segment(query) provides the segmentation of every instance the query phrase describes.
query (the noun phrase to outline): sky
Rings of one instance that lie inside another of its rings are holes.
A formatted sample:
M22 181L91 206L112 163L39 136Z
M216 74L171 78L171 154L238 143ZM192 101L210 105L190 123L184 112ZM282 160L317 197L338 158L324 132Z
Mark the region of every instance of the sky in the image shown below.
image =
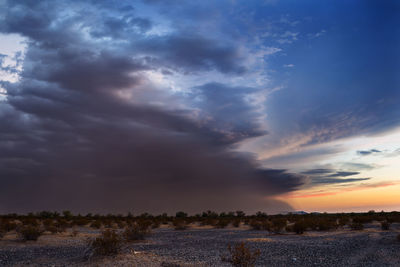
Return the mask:
M276 0L254 1L183 1L179 0L97 1L36 1L0 0L0 213L52 210L71 210L75 212L154 213L185 211L191 213L207 210L279 213L298 210L328 212L341 212L400 209L400 5L396 0L368 1L286 1Z

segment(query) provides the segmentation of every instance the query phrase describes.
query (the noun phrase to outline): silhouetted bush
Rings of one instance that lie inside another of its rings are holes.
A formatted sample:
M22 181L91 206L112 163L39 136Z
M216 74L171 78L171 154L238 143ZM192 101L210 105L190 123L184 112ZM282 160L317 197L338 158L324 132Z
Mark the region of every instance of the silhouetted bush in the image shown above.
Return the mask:
M306 230L306 226L304 222L305 221L298 221L294 223L292 230L294 232L297 234L303 234Z
M384 230L389 230L390 227L390 223L386 221L382 221L384 222L381 222L381 229Z
M221 259L222 261L231 263L233 266L242 267L249 267L254 266L257 259L260 255L260 250L254 250L254 251L247 247L245 243L241 242L242 243L237 244L234 246L228 245L228 249L229 255L227 256L223 256Z
M397 241L399 241L400 243L400 234L398 234L397 237Z
M90 227L97 229L100 229L102 225L101 221L97 220L95 221L93 221L90 225Z
M38 238L42 235L43 231L37 226L33 226L27 225L29 226L24 226L19 229L18 230L18 235L25 241L37 241Z
M229 222L229 220L227 219L219 219L215 226L217 228L224 228L228 226Z
M126 241L133 241L144 240L146 235L147 235L151 232L147 229L149 228L141 228L141 226L137 224L133 224L132 226L127 227L123 233L123 236Z
M2 230L6 232L8 232L16 229L17 228L17 224L14 222L10 220L2 220L0 223L0 230Z
M339 223L338 223L340 227L342 227L349 223L349 219L350 221L349 217L345 216L343 216L339 218Z
M354 230L362 230L364 229L364 225L362 223L358 222L353 222L350 226L351 229Z
M177 230L186 230L188 227L186 221L185 221L181 219L175 219L173 222L174 229Z
M326 231L338 228L336 222L325 218L321 218L323 219L319 219L317 223L319 232L320 231Z
M89 247L93 255L99 255L104 256L111 255L115 255L119 253L121 249L122 245L122 241L123 241L121 237L116 231L107 229L107 230L103 231L101 235L93 240L92 239L89 243Z
M277 234L282 232L282 231L285 227L287 223L287 222L286 218L276 218L272 220L272 225L270 229L270 231L272 231Z
M241 222L241 220L239 219L234 219L232 223L233 226L235 227L239 227Z

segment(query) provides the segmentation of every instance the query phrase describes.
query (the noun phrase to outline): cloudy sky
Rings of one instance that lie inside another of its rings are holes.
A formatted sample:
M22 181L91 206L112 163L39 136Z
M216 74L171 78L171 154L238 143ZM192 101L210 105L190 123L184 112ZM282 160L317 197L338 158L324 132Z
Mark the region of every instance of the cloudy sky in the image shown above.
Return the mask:
M77 212L174 212L178 210L197 212L210 209L220 211L235 210L277 212L296 210L319 211L400 210L400 52L400 4L395 0L373 1L182 1L178 0L108 1L0 1L0 213L67 209Z

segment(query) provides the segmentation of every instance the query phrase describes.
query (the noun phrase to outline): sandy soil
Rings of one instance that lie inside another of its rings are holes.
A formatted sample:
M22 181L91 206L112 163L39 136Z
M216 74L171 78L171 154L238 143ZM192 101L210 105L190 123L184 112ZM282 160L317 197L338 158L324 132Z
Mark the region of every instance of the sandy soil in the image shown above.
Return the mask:
M395 239L400 229L400 225L393 224L390 231L382 231L377 224L370 224L362 231L352 231L348 229L324 232L307 232L303 235L287 234L276 235L263 231L250 230L245 227L237 228L216 229L196 226L184 231L177 231L165 226L156 230L144 241L129 244L125 245L120 255L113 257L96 257L89 260L84 260L84 253L89 239L98 235L100 231L83 227L78 229L79 234L73 237L70 231L57 235L46 234L40 237L38 241L31 241L25 242L19 241L17 235L10 231L0 242L0 266L163 266L167 267L186 266L230 266L221 261L221 256L227 254L227 245L242 241L246 241L249 247L260 250L261 254L257 262L257 266L400 266L400 243Z

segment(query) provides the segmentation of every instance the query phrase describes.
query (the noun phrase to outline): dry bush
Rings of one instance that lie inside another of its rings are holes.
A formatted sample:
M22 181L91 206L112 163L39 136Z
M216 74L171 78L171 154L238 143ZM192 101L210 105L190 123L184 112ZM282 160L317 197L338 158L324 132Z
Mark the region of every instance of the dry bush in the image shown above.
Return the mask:
M99 229L103 226L102 225L101 221L97 220L95 221L93 221L90 225L91 228Z
M397 241L399 241L400 243L400 234L398 234L397 237Z
M1 239L5 236L6 232L4 230L0 229L0 239Z
M0 229L1 229L6 232L8 232L16 229L17 228L17 224L13 221L9 220L2 220L0 223Z
M43 232L38 226L34 226L28 225L29 226L24 226L19 229L18 230L18 235L23 239L21 240L27 241L31 240L32 241L37 241L37 239L41 236Z
M228 245L228 249L229 255L227 256L223 256L221 259L222 261L231 263L233 266L242 267L249 267L254 266L257 259L260 255L260 250L252 250L248 247L247 247L245 242L240 242L242 243L237 244L234 246Z
M349 217L345 216L343 216L339 218L338 223L340 227L342 227L349 223L350 220Z
M189 227L188 226L185 220L179 219L175 219L173 222L174 229L177 230L185 230Z
M119 253L122 247L122 243L123 239L121 237L116 231L107 229L108 230L103 231L101 235L93 240L89 241L89 247L92 255L98 255L102 256L115 255Z
M295 232L297 234L303 234L306 230L307 228L305 223L303 222L305 221L296 221L294 224L286 227L286 231L289 232Z
M150 232L148 228L135 223L128 227L127 227L123 233L123 236L126 241L133 241L144 240L146 235L148 235Z
M382 221L384 222L381 222L381 229L384 230L389 230L390 228L390 223L386 221Z
M276 218L272 220L272 225L270 229L270 230L277 234L281 233L282 231L285 227L287 223L286 218Z
M222 228L220 229L227 227L229 225L230 221L227 219L219 219L215 226L217 228Z
M319 219L317 224L318 226L318 230L321 231L326 231L334 229L337 229L338 225L337 226L336 221L330 220L326 218L323 218Z
M362 223L358 222L353 222L350 226L351 229L354 230L362 230L364 229L364 225Z
M239 227L241 222L241 220L239 219L234 219L232 223L233 226L235 227Z

